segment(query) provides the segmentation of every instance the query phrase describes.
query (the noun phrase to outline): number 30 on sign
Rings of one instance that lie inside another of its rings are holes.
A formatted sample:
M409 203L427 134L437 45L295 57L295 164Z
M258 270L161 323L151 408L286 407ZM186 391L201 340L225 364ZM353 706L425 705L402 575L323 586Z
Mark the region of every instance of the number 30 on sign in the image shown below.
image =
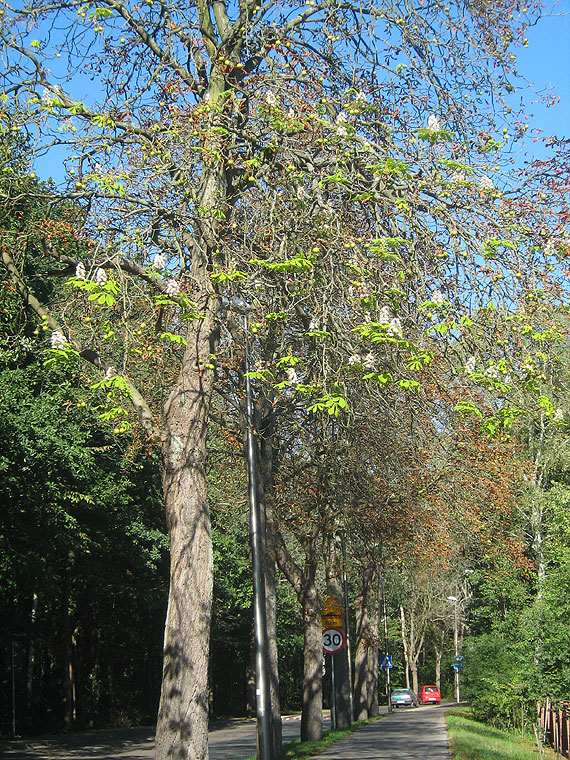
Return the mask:
M342 631L336 628L329 628L324 630L322 636L322 647L325 653L333 654L342 650L345 644L345 639Z

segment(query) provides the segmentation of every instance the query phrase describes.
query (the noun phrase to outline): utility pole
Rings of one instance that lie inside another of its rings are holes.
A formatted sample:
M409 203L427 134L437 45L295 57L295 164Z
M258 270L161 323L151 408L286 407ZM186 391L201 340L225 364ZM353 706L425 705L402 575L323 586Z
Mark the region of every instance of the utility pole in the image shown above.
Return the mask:
M460 704L460 665L459 652L458 629L459 625L458 616L458 599L454 596L450 596L446 598L454 604L454 634L455 656L454 664L455 678L455 690L456 702Z

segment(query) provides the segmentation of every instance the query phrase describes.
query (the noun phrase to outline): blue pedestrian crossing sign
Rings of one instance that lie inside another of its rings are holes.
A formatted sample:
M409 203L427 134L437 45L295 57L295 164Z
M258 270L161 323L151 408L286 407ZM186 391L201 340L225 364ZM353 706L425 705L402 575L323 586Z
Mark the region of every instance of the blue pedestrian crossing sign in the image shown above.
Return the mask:
M393 667L392 662L392 656L387 654L383 655L381 655L380 661L380 665L382 669L390 669Z

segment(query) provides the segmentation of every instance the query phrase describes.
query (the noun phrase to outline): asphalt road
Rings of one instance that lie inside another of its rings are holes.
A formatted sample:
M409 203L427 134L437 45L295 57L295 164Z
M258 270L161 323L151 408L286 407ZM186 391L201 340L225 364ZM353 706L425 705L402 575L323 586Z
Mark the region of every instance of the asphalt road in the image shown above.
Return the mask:
M99 731L91 731L0 743L0 756L6 760L152 760L154 746L154 728L130 728L126 729ZM209 735L210 760L239 760L255 754L256 748L256 720L236 720L217 723ZM283 741L288 742L300 738L300 716L284 716L283 721ZM324 724L328 729L330 722L326 715Z
M443 706L428 705L418 709L400 708L339 741L319 755L318 760L437 760L450 760ZM154 728L136 728L106 731L93 731L0 743L0 755L7 760L152 760L154 745ZM256 747L255 720L231 720L210 731L210 760L238 760L255 754ZM283 719L283 738L285 742L300 738L300 716L290 716Z

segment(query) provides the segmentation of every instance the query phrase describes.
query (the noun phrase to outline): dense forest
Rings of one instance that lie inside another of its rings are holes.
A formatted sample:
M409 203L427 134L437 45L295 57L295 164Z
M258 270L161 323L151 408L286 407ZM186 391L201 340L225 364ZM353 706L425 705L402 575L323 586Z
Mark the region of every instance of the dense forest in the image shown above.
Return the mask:
M523 106L511 98L524 83L515 54L541 10L511 1L342 3L167 2L35 0L3 11L0 33L4 66L0 107L0 246L2 254L0 369L1 730L3 735L156 723L156 758L207 758L208 721L212 716L255 714L256 685L249 504L259 504L271 759L281 757L280 714L300 709L303 740L322 736L322 707L331 704L330 657L323 662L321 610L330 595L344 608L350 645L335 657L338 724L375 716L386 695L378 654L393 654L392 685L438 684L452 697L458 644L461 688L479 718L518 727L539 697L567 698L570 685L566 588L570 577L568 345L568 145L543 136L544 158L521 157L531 127Z

